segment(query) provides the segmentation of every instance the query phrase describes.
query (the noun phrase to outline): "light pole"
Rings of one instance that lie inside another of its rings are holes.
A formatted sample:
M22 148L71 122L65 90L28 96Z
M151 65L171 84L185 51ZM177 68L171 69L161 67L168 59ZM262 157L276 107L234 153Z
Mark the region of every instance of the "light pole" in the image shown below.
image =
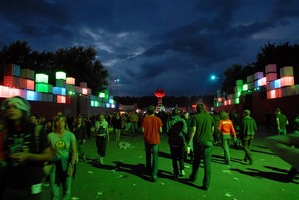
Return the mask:
M119 93L119 82L120 80L119 79L115 79L114 81L116 85L116 95L118 99Z

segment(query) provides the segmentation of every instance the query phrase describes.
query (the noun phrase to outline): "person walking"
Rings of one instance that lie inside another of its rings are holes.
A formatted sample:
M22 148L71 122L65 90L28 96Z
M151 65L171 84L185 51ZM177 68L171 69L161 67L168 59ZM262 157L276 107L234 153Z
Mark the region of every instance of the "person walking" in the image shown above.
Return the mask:
M2 137L3 149L4 154L2 155L4 163L7 163L6 170L4 175L6 178L5 186L3 197L4 200L41 200L42 186L42 182L44 177L43 168L44 163L51 160L51 153L45 132L42 126L34 124L29 120L30 112L30 104L24 98L17 96L5 99L2 104L1 108L4 112L4 124L5 124Z
M108 123L105 119L105 115L104 114L100 114L99 116L99 120L97 122L96 120L95 126L96 142L97 152L99 156L99 162L100 164L104 164L104 158L106 154L106 146L109 134L109 127Z
M289 123L286 115L281 113L281 111L278 107L276 110L276 123L277 127L278 135L286 135L287 133L287 129L286 127Z
M241 132L243 140L243 143L245 155L243 161L244 163L248 163L246 162L249 161L249 165L251 165L253 164L253 160L251 152L252 143L254 138L254 136L257 130L257 126L255 121L250 115L250 110L244 110L243 115L242 123L241 128Z
M76 120L75 119L75 124L73 128L73 132L75 135L77 143L78 153L78 158L83 160L84 161L86 160L85 151L85 146L87 134L86 133L86 126L84 124L84 120L82 116L78 116Z
M116 141L120 141L121 129L121 117L119 112L115 113L115 114L112 119L112 123L115 134L115 139Z
M71 189L72 179L74 175L76 168L77 152L77 148L76 144L77 144L75 135L69 131L67 124L67 118L63 115L57 115L54 121L54 125L55 131L48 134L48 139L50 143L53 150L54 155L50 163L54 164L50 173L51 197L52 200L60 200L61 190L61 185L63 189L63 200L69 200L71 197Z
M155 107L151 105L148 109L147 114L147 116L143 118L141 130L143 132L144 136L145 147L146 155L146 166L147 172L149 172L151 176L151 180L152 182L156 182L158 178L158 156L160 140L160 135L162 132L163 123L159 117L155 116ZM153 154L153 156L150 155Z
M236 141L236 132L234 128L233 122L229 119L229 114L225 112L222 112L220 115L220 120L218 128L222 135L222 147L224 151L225 163L229 165L230 163L230 154L229 150L231 141L231 136L232 134L234 138Z
M197 174L201 159L203 159L204 165L204 173L203 184L201 188L205 190L209 190L211 178L211 163L212 157L213 137L212 135L214 131L214 122L213 118L209 113L205 111L203 103L199 103L196 107L197 113L193 116L191 124L191 136L187 146L187 150L188 152L192 141L193 142L194 154L194 160L192 170L192 172L190 176L189 181L193 182L197 179Z
M176 181L180 175L181 177L185 175L184 166L184 157L185 147L186 143L185 138L187 134L188 128L187 130L187 125L184 119L180 117L178 108L174 108L172 111L172 118L170 122L170 128L168 132L168 142L170 146L170 150L172 159L172 164L174 176L174 178ZM178 166L179 163L179 168Z

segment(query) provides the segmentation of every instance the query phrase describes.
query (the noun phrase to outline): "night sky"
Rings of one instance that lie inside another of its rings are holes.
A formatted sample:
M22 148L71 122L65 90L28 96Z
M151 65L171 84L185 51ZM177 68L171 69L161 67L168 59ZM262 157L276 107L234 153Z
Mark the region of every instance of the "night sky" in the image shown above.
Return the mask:
M161 0L23 0L0 0L0 48L18 40L27 41L32 50L53 52L59 48L68 48L76 46L94 47L97 52L97 59L101 61L110 74L109 79L111 94L122 96L144 96L153 95L156 88L163 88L168 96L185 96L215 94L220 85L220 81L211 81L210 76L214 74L222 78L222 73L233 64L239 64L244 65L256 61L256 57L262 47L269 42L279 44L288 42L292 45L299 43L299 0ZM119 79L118 85L113 81Z

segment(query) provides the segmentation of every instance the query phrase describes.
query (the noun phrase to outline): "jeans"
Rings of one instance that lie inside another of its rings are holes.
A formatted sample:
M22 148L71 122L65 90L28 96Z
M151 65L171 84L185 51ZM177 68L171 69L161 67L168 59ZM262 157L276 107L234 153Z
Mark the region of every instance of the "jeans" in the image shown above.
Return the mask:
M172 160L173 171L175 175L179 175L179 170L180 168L180 171L184 170L184 147L170 147L170 149ZM178 162L179 163L179 169L178 167Z
M152 178L156 179L157 177L158 179L158 159L159 145L157 144L149 144L145 143L146 159L146 168L151 174ZM153 157L151 157L151 154L153 154Z
M197 174L201 159L203 159L204 165L204 173L203 186L208 187L209 187L211 178L211 167L212 153L212 149L213 143L211 142L200 142L202 143L194 144L194 158L192 172L190 176L190 178L195 180L197 178Z
M61 189L61 185L59 185L55 184L56 168L55 166L54 166L51 171L50 176L50 180L51 190L51 199L54 200L60 200ZM72 178L71 176L67 176L66 180L62 183L63 191L63 200L70 200L71 196L71 190Z
M299 144L299 133L292 133L294 134L282 135L272 136L267 138L266 143L270 150L282 159L297 169L299 169L299 149L297 148L292 147L294 146L298 146Z
M244 150L245 154L244 159L246 160L248 159L251 165L253 161L253 160L251 152L252 142L254 138L254 136L252 135L250 136L245 136L243 140Z
M231 135L229 134L222 134L222 147L224 151L225 161L228 165L230 162L230 155L229 148L231 140Z

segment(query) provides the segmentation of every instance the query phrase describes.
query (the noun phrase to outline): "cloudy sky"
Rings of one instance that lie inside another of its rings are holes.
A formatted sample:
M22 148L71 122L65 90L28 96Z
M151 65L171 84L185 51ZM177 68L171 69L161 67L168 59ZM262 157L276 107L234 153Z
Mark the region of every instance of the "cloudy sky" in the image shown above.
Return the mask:
M245 64L255 61L260 48L268 42L278 44L288 42L292 45L299 42L299 0L154 0L15 0L0 0L0 48L18 40L27 41L33 50L42 51L54 51L60 48L67 48L75 46L91 46L96 49L98 57L110 74L109 82L112 94L122 96L143 96L153 95L156 89L163 88L168 96L185 96L215 94L219 84L209 79L212 74L216 74L221 78L221 73L233 64ZM113 81L119 79L118 85Z

